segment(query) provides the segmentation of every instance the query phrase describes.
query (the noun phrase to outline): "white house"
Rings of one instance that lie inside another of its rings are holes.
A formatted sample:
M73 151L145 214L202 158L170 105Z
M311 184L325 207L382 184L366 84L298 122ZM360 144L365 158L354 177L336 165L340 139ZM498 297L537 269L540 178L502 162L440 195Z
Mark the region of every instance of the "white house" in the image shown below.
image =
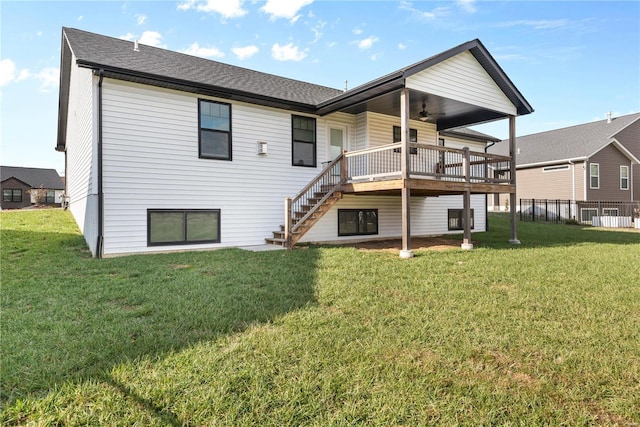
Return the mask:
M332 242L403 237L402 256L411 256L411 236L465 232L463 245L470 247L470 232L485 230L486 194L508 193L515 197L514 149L509 157L485 153L486 136L473 135L458 128L508 117L511 141L515 141L515 116L532 113L533 109L480 42L476 39L346 92L74 29L63 27L57 151L65 152L66 189L70 208L94 256L163 251L263 245L267 241L291 246L298 242ZM511 241L517 242L515 221L512 217Z

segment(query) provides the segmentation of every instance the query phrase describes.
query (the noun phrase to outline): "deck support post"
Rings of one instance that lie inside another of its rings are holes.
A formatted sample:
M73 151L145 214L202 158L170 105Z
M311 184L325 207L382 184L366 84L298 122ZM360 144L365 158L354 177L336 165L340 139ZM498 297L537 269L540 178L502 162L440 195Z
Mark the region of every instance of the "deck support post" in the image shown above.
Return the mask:
M410 208L410 149L409 106L409 89L403 88L400 93L401 121L401 145L402 161L401 165L402 181L401 199L402 207L402 249L399 254L400 258L412 258L414 255L411 249L411 243L410 220L411 215Z
M292 201L292 197L285 197L284 208L285 210L284 236L285 241L284 246L288 249L292 249L291 240L291 236L290 232L292 223L291 211Z
M466 189L463 194L463 228L464 232L463 237L463 241L461 248L465 250L469 250L473 249L473 245L471 239L471 202L470 179L470 151L468 147L463 147L463 169L465 177Z
M516 143L516 117L513 115L509 115L509 142L511 162L510 166L511 184L515 190L516 187L516 158L517 154ZM516 245L522 243L518 240L517 233L516 201L516 193L512 192L510 195L510 217L511 233L509 243Z

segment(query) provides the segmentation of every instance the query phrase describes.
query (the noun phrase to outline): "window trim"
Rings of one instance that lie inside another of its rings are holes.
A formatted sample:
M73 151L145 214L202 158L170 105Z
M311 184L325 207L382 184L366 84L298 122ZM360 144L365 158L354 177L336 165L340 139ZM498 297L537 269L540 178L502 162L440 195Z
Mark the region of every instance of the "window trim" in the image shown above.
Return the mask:
M590 175L589 184L589 188L592 189L600 189L600 174L599 163L590 163L589 166L589 177ZM597 174L594 175L592 169L594 165L597 169ZM593 186L593 178L597 178L597 186Z
M447 209L447 227L448 231L464 231L464 226L463 222L464 218L464 209L462 208L452 209ZM451 225L451 220L455 218L452 217L452 213L458 213L456 218L459 222L459 228L457 227L453 228ZM470 229L474 231L475 227L474 210L472 207L470 210L471 216L471 225Z
M625 165L621 165L620 168L620 190L627 191L629 190L629 166ZM623 177L623 170L626 170L626 177ZM626 186L623 186L623 180L627 181L626 182Z
M298 167L304 167L317 168L317 140L318 142L317 133L317 121L315 117L306 116L302 115L296 115L292 114L291 117L291 165ZM296 143L305 144L312 144L307 141L300 141L295 139L294 134L294 122L296 118L301 118L311 120L313 120L314 124L314 131L313 152L313 165L303 164L296 164L294 160L294 147Z
M199 158L204 159L228 161L232 161L232 150L233 146L232 139L232 104L208 99L198 98L198 154ZM206 102L214 104L226 105L229 109L229 131L224 131L215 129L203 128L201 121L201 106L203 102ZM223 133L228 135L228 150L229 154L228 157L212 156L214 155L203 154L202 149L202 131L204 130L217 133Z
M596 216L600 216L597 208L580 208L580 222L583 223L593 223L592 218ZM588 212L593 213L595 213L595 215L591 215L591 217L588 222L585 220L585 216L584 214Z
M3 188L3 202L8 203L22 203L23 199L23 193L22 189ZM5 197L5 192L8 192L6 191L11 191L11 195L7 201ZM15 194L19 194L19 198L16 198Z
M338 236L364 236L379 235L379 216L378 209L368 208L362 209L352 208L350 209L338 209L337 228ZM365 232L345 233L341 232L340 227L341 222L340 219L341 214L346 213L352 213L355 212L372 212L375 214L376 224L376 232Z
M221 209L166 209L160 208L158 209L147 209L147 246L150 247L165 246L188 245L194 245L216 243L221 243ZM159 242L151 242L151 213L183 213L183 229L185 240L183 241ZM187 224L186 217L188 213L217 213L218 217L217 226L217 232L218 238L214 240L204 240L192 241L186 240L187 232Z

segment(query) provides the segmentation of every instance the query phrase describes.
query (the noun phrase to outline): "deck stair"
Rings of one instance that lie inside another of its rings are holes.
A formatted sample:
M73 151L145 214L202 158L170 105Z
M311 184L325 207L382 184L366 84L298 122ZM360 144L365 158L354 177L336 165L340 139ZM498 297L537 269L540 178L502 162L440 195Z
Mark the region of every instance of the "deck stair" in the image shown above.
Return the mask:
M344 170L343 153L334 160L299 193L293 198L286 198L285 203L285 225L280 225L279 230L273 232L273 236L265 239L266 243L280 245L290 249L321 219L342 196L340 189L343 182Z

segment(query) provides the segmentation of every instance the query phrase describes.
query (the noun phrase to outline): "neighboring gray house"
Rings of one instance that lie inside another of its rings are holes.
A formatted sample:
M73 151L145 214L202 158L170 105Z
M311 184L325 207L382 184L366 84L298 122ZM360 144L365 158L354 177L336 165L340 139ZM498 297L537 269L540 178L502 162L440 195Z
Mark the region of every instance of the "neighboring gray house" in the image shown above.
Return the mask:
M0 186L2 190L2 196L1 209L19 209L33 205L37 202L35 189L40 190L38 196L41 196L39 204L54 206L60 206L62 201L62 196L64 189L64 185L62 180L55 169L31 168L7 166L0 166Z
M345 92L76 29L63 28L57 150L65 153L66 187L71 210L94 256L161 251L253 246L271 242L290 247L297 242L334 242L403 237L401 256L411 256L411 237L464 232L464 245L469 246L470 229L485 230L486 194L502 192L516 195L509 173L497 179L486 174L488 168L511 168L512 157L486 154L487 137L454 129L493 120L506 119L514 142L516 117L534 111L479 40L473 40ZM517 242L515 221L512 217L511 241Z
M623 116L519 137L516 139L517 159L517 199L556 199L578 201L640 201L640 112ZM508 141L503 141L488 150L492 153L504 153L507 149ZM494 203L494 209L498 210L506 204L503 197L499 205Z

